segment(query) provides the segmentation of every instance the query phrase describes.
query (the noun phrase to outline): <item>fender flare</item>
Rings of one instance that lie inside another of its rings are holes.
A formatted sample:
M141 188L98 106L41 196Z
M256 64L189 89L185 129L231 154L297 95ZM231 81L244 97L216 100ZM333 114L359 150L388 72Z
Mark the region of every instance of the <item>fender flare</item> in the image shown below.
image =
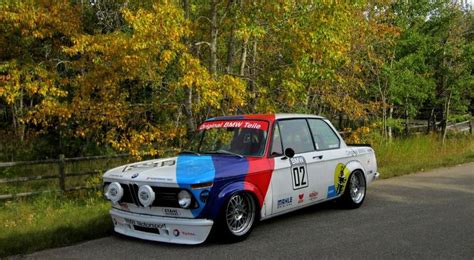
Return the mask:
M225 200L233 194L237 192L241 192L243 191L250 192L257 200L258 207L261 209L264 198L261 193L259 189L253 184L249 182L243 181L239 181L241 182L235 182L228 185L223 188L220 192L218 196L219 200Z
M212 219L217 219L221 211L224 204L229 198L229 197L237 192L249 192L253 196L256 201L258 209L257 212L261 212L260 211L262 207L264 198L261 193L259 189L253 184L249 182L243 181L238 181L229 184L223 187L219 192L216 199L212 204L212 208L215 209L210 211L208 216Z
M362 164L359 161L355 160L351 160L353 161L349 161L346 165L346 167L351 173L357 170L361 170L364 175L365 179L367 179L366 171Z

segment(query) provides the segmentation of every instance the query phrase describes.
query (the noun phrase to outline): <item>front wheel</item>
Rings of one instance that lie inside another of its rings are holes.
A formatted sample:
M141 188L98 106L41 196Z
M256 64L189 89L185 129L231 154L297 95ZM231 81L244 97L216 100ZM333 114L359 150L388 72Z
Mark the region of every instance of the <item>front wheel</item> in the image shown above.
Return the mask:
M227 242L235 242L243 240L250 234L254 225L256 218L256 206L255 201L251 195L247 193L237 193L232 195L224 205L223 210L221 216L219 220L219 233L225 238Z
M341 198L340 201L345 208L353 209L361 206L364 201L366 193L366 183L365 178L363 172L358 170L353 172L350 176L347 184L345 188L344 193Z

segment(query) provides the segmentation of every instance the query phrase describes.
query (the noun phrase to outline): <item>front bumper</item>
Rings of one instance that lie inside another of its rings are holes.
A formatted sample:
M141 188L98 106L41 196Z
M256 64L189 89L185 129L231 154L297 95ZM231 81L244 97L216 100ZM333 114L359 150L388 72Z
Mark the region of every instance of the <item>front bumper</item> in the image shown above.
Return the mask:
M184 244L199 244L204 242L208 236L211 230L213 224L213 220L201 219L190 219L163 217L157 216L145 215L127 212L115 209L111 209L110 212L114 225L114 230L118 233L128 236L134 237L147 240Z

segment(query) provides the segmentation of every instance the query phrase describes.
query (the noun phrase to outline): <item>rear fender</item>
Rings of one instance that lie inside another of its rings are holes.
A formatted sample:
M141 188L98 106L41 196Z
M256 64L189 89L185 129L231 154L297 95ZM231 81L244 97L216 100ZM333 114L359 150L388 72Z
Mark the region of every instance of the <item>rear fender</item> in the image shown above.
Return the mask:
M364 169L363 165L358 161L354 160L349 162L346 164L346 167L351 173L357 170L359 170L363 172L366 179L367 179L365 167Z

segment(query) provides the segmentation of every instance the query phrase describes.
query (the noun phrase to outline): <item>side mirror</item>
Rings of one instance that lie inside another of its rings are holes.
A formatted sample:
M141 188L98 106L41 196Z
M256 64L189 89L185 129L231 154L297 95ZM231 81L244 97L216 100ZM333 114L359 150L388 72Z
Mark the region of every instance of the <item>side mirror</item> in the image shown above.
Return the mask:
M291 148L286 148L284 152L285 156L289 158L293 158L295 154L295 151Z

